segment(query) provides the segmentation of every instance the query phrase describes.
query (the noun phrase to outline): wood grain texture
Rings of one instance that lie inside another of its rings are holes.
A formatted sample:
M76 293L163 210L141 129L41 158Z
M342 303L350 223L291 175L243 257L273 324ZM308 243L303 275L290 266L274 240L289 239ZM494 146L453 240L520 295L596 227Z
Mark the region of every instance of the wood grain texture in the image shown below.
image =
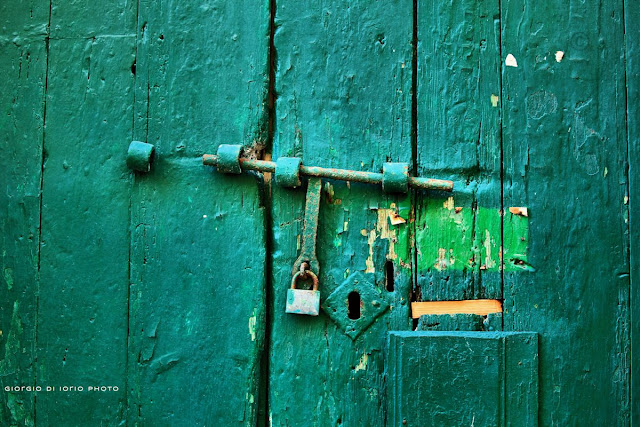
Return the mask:
M34 425L34 392L5 392L5 386L35 386L35 369L38 280L41 172L44 113L44 93L46 74L46 52L44 40L31 39L17 44L0 42L0 73L5 79L0 95L0 206L0 385L0 425ZM0 37L8 36L3 27Z
M501 298L500 252L502 244L500 209L500 174L501 166L499 94L500 90L498 4L496 0L481 2L467 0L455 2L417 2L417 171L419 175L445 177L455 182L453 195L432 193L418 199L416 206L417 300L452 300L482 298Z
M216 1L200 4L141 1L138 22L134 138L156 145L157 158L150 174L134 176L132 211L128 424L140 425L256 425L259 399L260 360L264 343L265 319L266 258L264 210L260 203L259 183L251 176L225 176L202 164L200 157L205 153L215 153L219 144L242 144L254 148L266 140L269 11L267 1L250 0L234 2Z
M625 133L625 113L624 46L621 2L615 0L592 3L549 1L542 7L520 0L502 1L502 60L512 54L519 66L503 66L504 206L527 206L529 215L529 261L536 273L505 273L504 330L532 330L540 333L540 424L547 425L587 424L594 425L627 425L629 421L629 265L626 249L628 242L625 199L627 184L627 141Z
M86 392L61 391L38 394L36 423L44 425L81 425L119 422L124 420L126 384L129 213L130 175L125 163L126 151L132 132L133 78L130 67L134 57L134 38L98 37L84 40L50 40L45 142L46 159L44 165L39 310L38 314L37 381L42 386L82 386ZM92 393L87 391L89 386L116 386L118 391Z
M410 325L408 307L411 276L411 197L384 196L377 186L326 182L321 200L317 242L320 265L320 290L322 302L354 272L362 272L370 289L390 304L390 308L354 341L323 311L315 318L285 313L285 297L291 278L291 267L297 256L304 209L304 190L272 187L273 200L272 315L269 368L269 419L273 425L381 425L384 421L384 381L386 332L390 329L408 329ZM274 156L300 156L307 164L379 172L384 161L411 162L412 3L404 1L358 3L336 0L321 2L277 1L275 44L277 56L275 82L276 96ZM394 289L390 292L385 285L385 264L388 259L393 266ZM394 211L407 220L406 224L391 226L388 214Z
M630 303L631 325L630 329L631 337L631 368L630 377L631 425L638 425L640 421L640 362L636 359L640 351L640 290L638 284L640 277L640 228L638 210L640 203L640 135L640 109L639 105L640 95L640 3L632 1L625 1L624 10L626 57L627 113L626 118L628 145L629 164L628 235L630 246Z

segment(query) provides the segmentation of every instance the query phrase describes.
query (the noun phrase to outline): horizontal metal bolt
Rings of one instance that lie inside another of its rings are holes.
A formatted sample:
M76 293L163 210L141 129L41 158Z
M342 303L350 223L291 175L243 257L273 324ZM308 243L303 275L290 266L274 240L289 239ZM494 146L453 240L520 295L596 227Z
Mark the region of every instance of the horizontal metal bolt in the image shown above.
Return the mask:
M382 184L383 178L383 173L357 171L349 170L300 165L300 174L307 176L373 184ZM427 178L409 177L409 186L414 188L430 190L453 191L453 182L448 180L433 179ZM273 173L276 171L276 162L239 158L241 170L250 170ZM218 156L214 155L206 154L203 157L203 164L209 166L218 166Z

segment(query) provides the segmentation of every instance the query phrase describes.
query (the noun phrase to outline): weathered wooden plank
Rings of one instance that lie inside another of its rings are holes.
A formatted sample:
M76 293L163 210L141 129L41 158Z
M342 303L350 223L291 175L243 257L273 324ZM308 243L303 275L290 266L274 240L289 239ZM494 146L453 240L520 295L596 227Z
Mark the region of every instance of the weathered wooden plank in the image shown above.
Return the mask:
M417 1L417 170L420 175L448 175L455 183L453 195L432 194L418 201L416 208L417 297L421 300L450 300L501 297L500 252L502 244L500 208L500 119L499 28L496 22L499 11L498 0L483 1L466 0L453 2Z
M215 153L219 144L244 144L253 157L266 139L267 119L269 1L261 0L213 1L205 4L145 1L140 2L136 67L135 138L156 145L157 159L149 175L136 175L132 203L132 259L129 364L129 425L256 425L260 393L258 389L265 329L266 227L258 183L250 176L223 176L200 162L203 153Z
M132 202L132 257L129 376L129 423L149 425L204 425L212 423L223 425L255 425L258 400L258 378L264 331L265 245L265 229L263 211L258 202L258 188L253 178L221 175L202 167L200 159L158 159L151 174L137 177Z
M36 423L46 425L114 424L124 420L126 380L129 214L130 176L125 163L126 149L132 133L133 79L130 68L134 56L135 38L96 37L88 40L50 40L45 142L46 159L44 164L39 309L38 313L37 380L41 386L59 387L68 386L83 387L84 391L58 391L38 394ZM88 387L118 387L117 391L91 392Z
M331 302L338 305L333 320L325 310L316 318L284 313L285 298L292 274L291 267L298 254L304 208L304 190L272 187L273 248L270 353L269 418L274 425L380 425L384 423L384 348L388 329L410 329L408 305L412 271L411 240L412 218L411 197L386 196L375 186L326 182L321 202L317 244L320 263L320 287L322 303L356 272L362 274L361 298L376 297L390 306L369 327L349 336L345 333L372 314L368 300L362 299L361 319L348 319L343 304L349 306L348 292L341 293ZM353 2L338 0L323 2L277 1L275 44L277 55L275 82L276 96L274 156L300 156L306 164L380 172L384 161L411 162L412 3L407 1L377 2ZM396 213L407 222L391 226L389 216Z
M0 256L0 382L1 391L0 410L0 425L34 425L34 393L25 391L6 391L4 387L35 386L35 356L38 279L37 272L39 256L40 200L43 132L44 94L46 70L46 51L44 41L35 41L17 45L0 41L0 75L4 76L3 88L0 92L0 202Z
M389 396L394 396L387 403L388 418L386 423L393 426L496 425L537 426L537 375L538 371L537 354L537 338L535 333L471 332L432 331L426 332L394 332L389 333L388 368Z
M627 114L626 119L629 157L628 162L629 191L628 208L628 236L630 244L630 278L631 356L640 354L640 287L640 239L638 239L640 227L640 217L637 212L640 201L640 141L640 109L638 105L640 98L640 3L626 0L624 4L624 12L626 51ZM631 360L630 396L631 406L631 425L637 425L640 421L640 362L632 356Z
M502 38L504 127L504 206L528 206L529 222L528 262L536 272L505 273L504 330L533 330L540 333L540 424L545 425L587 424L592 425L627 425L629 421L629 263L625 252L628 241L625 213L627 148L625 125L624 45L621 0L606 0L597 4L551 0L542 7L523 0L502 1Z
M52 38L88 38L96 36L128 36L135 33L138 2L131 0L107 0L90 3L83 0L50 0L51 14L51 24L50 33Z

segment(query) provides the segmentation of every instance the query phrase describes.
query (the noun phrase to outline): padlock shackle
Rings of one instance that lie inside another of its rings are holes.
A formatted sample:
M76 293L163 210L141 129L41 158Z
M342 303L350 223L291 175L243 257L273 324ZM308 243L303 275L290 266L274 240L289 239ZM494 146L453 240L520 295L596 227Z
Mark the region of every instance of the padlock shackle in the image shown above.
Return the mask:
M304 274L307 274L311 276L313 283L313 291L317 291L319 287L319 283L317 275L310 270L306 270L303 272L304 271L299 271L294 274L292 280L291 285L291 289L296 289L296 282L298 278Z

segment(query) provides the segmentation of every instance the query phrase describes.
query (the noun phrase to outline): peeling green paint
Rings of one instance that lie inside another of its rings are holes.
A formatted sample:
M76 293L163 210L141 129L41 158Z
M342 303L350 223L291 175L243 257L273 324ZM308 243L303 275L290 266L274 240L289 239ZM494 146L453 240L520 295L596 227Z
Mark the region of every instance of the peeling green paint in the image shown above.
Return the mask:
M441 270L501 271L501 249L504 259L504 271L535 271L527 262L528 229L528 217L506 213L504 217L504 248L499 247L501 232L500 209L479 207L475 208L455 207L453 198L432 198L424 201L423 215L416 224L416 248L419 254L417 267L422 270L432 269ZM400 264L409 266L411 246L409 228L404 224L389 227L397 237L395 252L401 260ZM403 217L410 212L410 202L408 198L398 205L398 213Z

